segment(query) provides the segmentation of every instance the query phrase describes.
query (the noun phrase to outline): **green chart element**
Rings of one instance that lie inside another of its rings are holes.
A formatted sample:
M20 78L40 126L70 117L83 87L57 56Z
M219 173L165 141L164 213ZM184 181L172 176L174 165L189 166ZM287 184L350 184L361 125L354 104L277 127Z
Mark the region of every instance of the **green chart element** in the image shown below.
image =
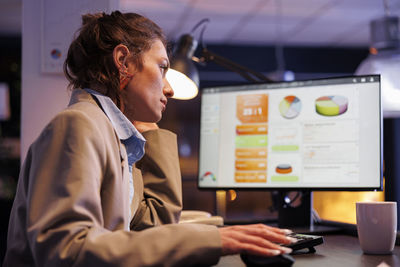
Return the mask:
M250 136L236 136L235 140L235 144L237 148L244 147L266 147L268 143L268 139L266 135L254 135Z
M282 175L284 176L271 176L271 181L274 182L297 182L299 181L299 177L297 176L286 176Z
M348 100L346 97L342 96L324 96L317 98L315 102L316 108L316 112L321 115L324 116L335 116L340 115L346 112L348 108Z
M277 152L282 152L293 151L297 151L299 150L299 146L297 145L276 145L272 146L272 151Z

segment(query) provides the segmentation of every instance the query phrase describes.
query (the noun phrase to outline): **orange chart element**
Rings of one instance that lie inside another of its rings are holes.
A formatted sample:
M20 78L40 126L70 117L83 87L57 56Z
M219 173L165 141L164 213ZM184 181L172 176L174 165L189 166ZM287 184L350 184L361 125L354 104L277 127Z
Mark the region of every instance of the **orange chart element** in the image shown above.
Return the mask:
M240 183L254 183L267 182L267 177L266 173L262 172L235 172L235 182Z
M268 94L252 94L250 95L238 95L236 99L237 103L237 107L236 111L237 117L242 123L253 123L268 122Z
M239 135L252 135L267 134L268 132L268 124L246 124L244 125L237 125L236 128L236 134Z
M235 154L236 158L241 159L256 158L254 159L262 158L266 159L267 157L267 148L238 148L235 150Z
M236 160L235 162L235 166L236 170L243 171L265 171L267 168L267 164L266 160Z
M276 170L275 168L276 173L283 174L287 174L292 172L292 167L290 165L286 164L279 164L276 168Z

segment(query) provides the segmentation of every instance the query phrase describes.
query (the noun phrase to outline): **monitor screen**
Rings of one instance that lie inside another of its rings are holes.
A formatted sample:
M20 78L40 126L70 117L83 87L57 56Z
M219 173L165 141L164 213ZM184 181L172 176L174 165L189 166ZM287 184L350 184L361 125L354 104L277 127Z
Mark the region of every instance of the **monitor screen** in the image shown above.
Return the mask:
M333 190L365 190L382 189L382 125L380 83L380 75L371 75L276 83L211 87L202 89L201 104L199 166L198 188L227 189L251 188Z

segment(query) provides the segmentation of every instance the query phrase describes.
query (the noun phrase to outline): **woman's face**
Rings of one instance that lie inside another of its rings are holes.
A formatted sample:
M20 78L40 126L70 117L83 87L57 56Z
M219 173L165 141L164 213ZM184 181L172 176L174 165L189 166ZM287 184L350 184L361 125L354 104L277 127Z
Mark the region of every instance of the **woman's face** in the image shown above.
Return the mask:
M133 77L128 84L122 91L122 101L124 101L124 108L123 112L128 119L132 121L153 122L158 122L162 117L162 113L165 109L167 104L167 98L172 97L174 92L173 91L166 79L166 73L169 67L169 62L165 47L161 41L157 39L153 43L150 49L142 54L143 69L137 70L132 63L128 64L128 72L133 73Z

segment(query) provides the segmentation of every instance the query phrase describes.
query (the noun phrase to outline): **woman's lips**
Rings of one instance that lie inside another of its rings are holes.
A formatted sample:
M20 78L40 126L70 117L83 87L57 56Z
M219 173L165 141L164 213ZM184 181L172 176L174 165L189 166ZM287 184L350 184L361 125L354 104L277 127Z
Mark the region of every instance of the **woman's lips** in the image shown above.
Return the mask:
M162 112L164 112L166 110L167 100L161 100L162 106Z

